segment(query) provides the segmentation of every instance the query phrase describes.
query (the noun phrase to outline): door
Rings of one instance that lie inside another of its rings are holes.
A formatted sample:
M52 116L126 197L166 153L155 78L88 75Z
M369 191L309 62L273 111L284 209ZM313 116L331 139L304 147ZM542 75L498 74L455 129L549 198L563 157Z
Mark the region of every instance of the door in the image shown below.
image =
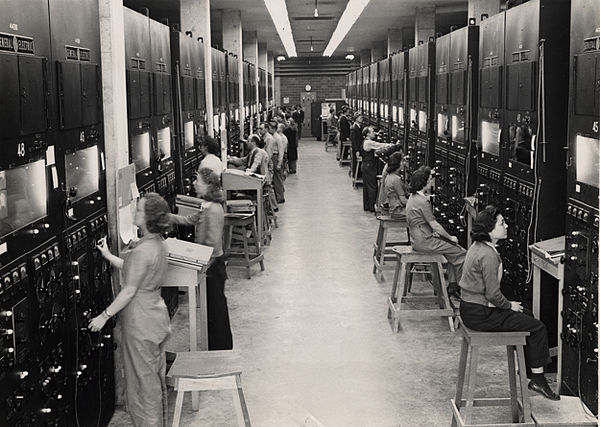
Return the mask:
M305 115L302 135L312 135L312 131L311 126L312 128L311 107L312 103L316 101L316 92L303 92L300 94L301 106L304 111Z

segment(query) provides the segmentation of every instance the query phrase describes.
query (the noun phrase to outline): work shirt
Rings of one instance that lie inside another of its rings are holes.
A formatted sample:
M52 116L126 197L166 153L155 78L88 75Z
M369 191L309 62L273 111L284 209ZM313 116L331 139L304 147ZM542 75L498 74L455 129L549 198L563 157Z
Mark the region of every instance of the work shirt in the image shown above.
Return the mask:
M271 136L274 142L272 145L272 156L276 157L276 159L273 159L274 167L280 169L283 163L284 151L285 151L284 147L283 136L282 134L275 133Z
M406 215L410 230L416 229L420 229L425 236L431 235L433 231L429 223L436 220L433 213L429 198L420 191L409 196L406 206Z
M333 130L337 130L338 123L336 117L332 114L330 114L327 118L327 123L328 133L331 133Z
M386 175L384 186L384 193L386 194L389 207L390 216L395 217L403 216L406 214L405 209L407 203L406 192L404 182L396 172Z
M273 147L275 143L275 141L273 137L270 133L267 132L262 138L265 143L265 145L264 150L268 153L269 157L272 157L273 153Z
M288 139L286 135L282 133L278 133L281 139L281 147L280 152L281 164L279 164L279 168L281 168L283 164L283 160L287 151L288 143Z
M510 301L503 295L500 289L500 284L502 277L502 261L500 256L496 249L491 242L476 241L471 246L467 252L459 285L461 288L461 299L466 302L479 304L486 306L490 305L504 309L511 309Z
M363 142L363 151L367 152L369 151L373 151L389 147L391 144L374 141L368 138L366 138Z
M204 158L200 163L198 170L202 168L209 168L214 172L220 177L222 173L223 168L223 164L220 158L212 154L207 154Z
M183 216L171 214L170 217L174 223L184 225L193 225L195 228L195 243L211 247L214 249L210 260L223 255L223 243L224 211L221 203L208 201L203 201L201 209L197 212L187 216Z

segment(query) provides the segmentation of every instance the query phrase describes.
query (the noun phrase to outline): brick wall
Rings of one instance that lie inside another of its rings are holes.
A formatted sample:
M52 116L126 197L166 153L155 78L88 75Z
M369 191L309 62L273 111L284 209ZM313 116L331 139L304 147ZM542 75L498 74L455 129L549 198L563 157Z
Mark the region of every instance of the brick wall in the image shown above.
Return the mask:
M338 75L329 76L325 75L320 76L309 75L301 77L296 77L280 76L280 99L275 103L282 106L300 104L300 96L304 91L305 86L309 83L312 88L311 92L316 93L317 100L333 98L341 98L342 94L342 90L346 84L346 77ZM289 97L289 104L283 104L283 97Z

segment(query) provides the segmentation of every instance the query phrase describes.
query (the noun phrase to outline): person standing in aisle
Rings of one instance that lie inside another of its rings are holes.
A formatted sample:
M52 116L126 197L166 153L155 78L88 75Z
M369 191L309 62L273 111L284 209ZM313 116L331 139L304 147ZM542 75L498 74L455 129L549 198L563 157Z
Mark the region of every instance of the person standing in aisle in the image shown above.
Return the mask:
M351 164L351 169L350 173L353 178L355 178L356 172L356 168L357 160L358 156L362 153L362 143L363 139L362 135L363 125L363 116L356 112L354 122L350 130L350 138L352 143Z
M198 170L205 167L210 169L214 172L220 177L222 173L223 169L223 164L220 158L220 147L218 142L211 136L207 136L204 141L200 148L202 154L204 154L204 157L200 163Z
M337 118L335 115L335 108L330 108L328 117L327 118L327 139L328 137L327 144L330 145L337 146L337 138L338 134L337 130L338 124Z
M94 332L100 331L111 317L120 312L119 320L122 326L122 341L123 359L125 375L127 410L135 427L160 427L167 426L167 389L165 381L166 365L164 345L170 332L170 321L167 309L159 288L166 282L168 247L162 236L171 226L169 219L170 210L166 201L156 193L147 193L138 203L133 223L142 231L143 237L130 245L125 260L111 254L104 237L97 247L102 256L114 267L122 271L123 282L121 290L115 299L102 313L91 320L87 328Z
M302 134L303 125L305 120L305 113L301 105L299 105L299 120L298 122L299 126L298 137L298 141L300 141Z
M362 170L363 188L363 210L371 212L375 212L375 205L377 201L377 161L375 157L375 150L384 149L389 147L393 144L383 143L375 141L375 132L373 127L369 126L364 128L362 133L364 138L362 145L363 156L361 172Z
M432 208L429 197L426 193L430 192L433 185L433 175L430 167L422 166L410 177L410 196L406 206L406 215L409 226L411 245L415 250L428 253L442 254L448 260L448 295L460 299L460 289L457 282L461 279L466 250L458 244L458 238L449 234L436 220Z
M208 331L208 344L209 350L227 350L233 348L233 343L225 291L225 284L227 277L223 247L224 212L223 206L225 198L220 185L220 180L214 172L207 168L203 168L198 171L194 184L197 194L203 201L200 211L194 214L186 216L171 214L170 218L173 223L183 225L195 225L195 243L211 247L213 251L206 274L206 288Z
M288 127L284 122L277 124L277 133L281 139L282 143L283 153L283 158L281 170L284 181L287 176L288 170L288 149L289 141L284 131Z
M348 117L347 118L348 112L348 107L344 106L342 110L341 114L339 118L339 138L340 144L338 148L338 155L337 153L338 161L341 157L342 153L342 147L343 143L349 139L350 135L350 123Z
M270 125L268 122L264 122L259 125L258 132L261 138L265 144L264 149L269 156L269 171L273 180L274 178L274 165L272 160L274 156L273 155L273 147L275 144L273 137L270 132ZM274 188L271 187L271 191L268 192L269 197L269 201L273 210L276 212L278 211L278 207L277 200L275 193Z
M271 178L269 168L269 163L270 159L266 151L263 149L265 144L263 140L258 135L252 134L248 139L246 144L249 152L248 155L241 158L233 157L228 160L228 163L234 166L243 166L248 174L254 173L266 176L265 183L266 186L267 182L270 186Z
M499 240L506 239L508 227L499 209L493 206L488 206L479 213L472 224L472 235L473 243L467 252L462 276L460 280L461 296L460 313L465 326L477 331L492 332L525 331L531 333L526 338L525 354L527 364L531 369L531 380L528 385L529 389L538 393L550 400L560 400L560 396L550 388L544 374L544 367L551 363L547 331L544 323L525 313L521 302L508 300L502 293L500 287L503 271L503 262L496 248Z
M283 164L284 148L282 139L276 130L276 128L269 126L269 132L271 133L273 141L272 148L273 176L273 184L275 196L278 205L285 203L284 193L283 172L282 168Z
M288 150L287 150L289 166L289 174L295 174L297 165L298 155L298 143L297 139L298 129L294 118L293 117L289 119L289 123L288 127L284 130L284 134L285 134L288 140Z

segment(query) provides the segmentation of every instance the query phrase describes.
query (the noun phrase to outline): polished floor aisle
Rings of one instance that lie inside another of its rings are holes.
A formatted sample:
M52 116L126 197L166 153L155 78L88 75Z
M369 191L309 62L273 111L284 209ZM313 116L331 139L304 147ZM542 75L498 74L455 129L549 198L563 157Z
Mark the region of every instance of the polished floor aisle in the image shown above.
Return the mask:
M447 321L439 317L403 319L401 331L396 335L392 332L386 317L392 274L390 265L386 271L385 281L378 283L372 273L372 245L378 224L373 215L362 211L362 189L353 189L346 168L340 168L335 160L335 153L323 151L323 142L304 140L300 144L298 174L287 177L285 201L278 214L279 229L274 230L273 242L265 251L265 272L255 266L251 280L246 279L242 268L230 268L227 290L235 347L243 353L244 367L242 381L253 426L279 427L307 425L306 420L310 415L327 427L372 426L448 426L451 418L450 399L454 393L461 335L449 332ZM215 393L202 394L200 412L192 412L190 402L185 399L183 425L218 426L236 425L234 413L230 408L230 393ZM481 360L493 363L483 363L480 370L487 376L481 391L497 396L509 396L504 358L505 349L482 351ZM187 330L187 307L182 306L177 314L172 349L185 350ZM122 409L113 418L112 426L128 425L129 419ZM176 395L169 393L171 414Z

